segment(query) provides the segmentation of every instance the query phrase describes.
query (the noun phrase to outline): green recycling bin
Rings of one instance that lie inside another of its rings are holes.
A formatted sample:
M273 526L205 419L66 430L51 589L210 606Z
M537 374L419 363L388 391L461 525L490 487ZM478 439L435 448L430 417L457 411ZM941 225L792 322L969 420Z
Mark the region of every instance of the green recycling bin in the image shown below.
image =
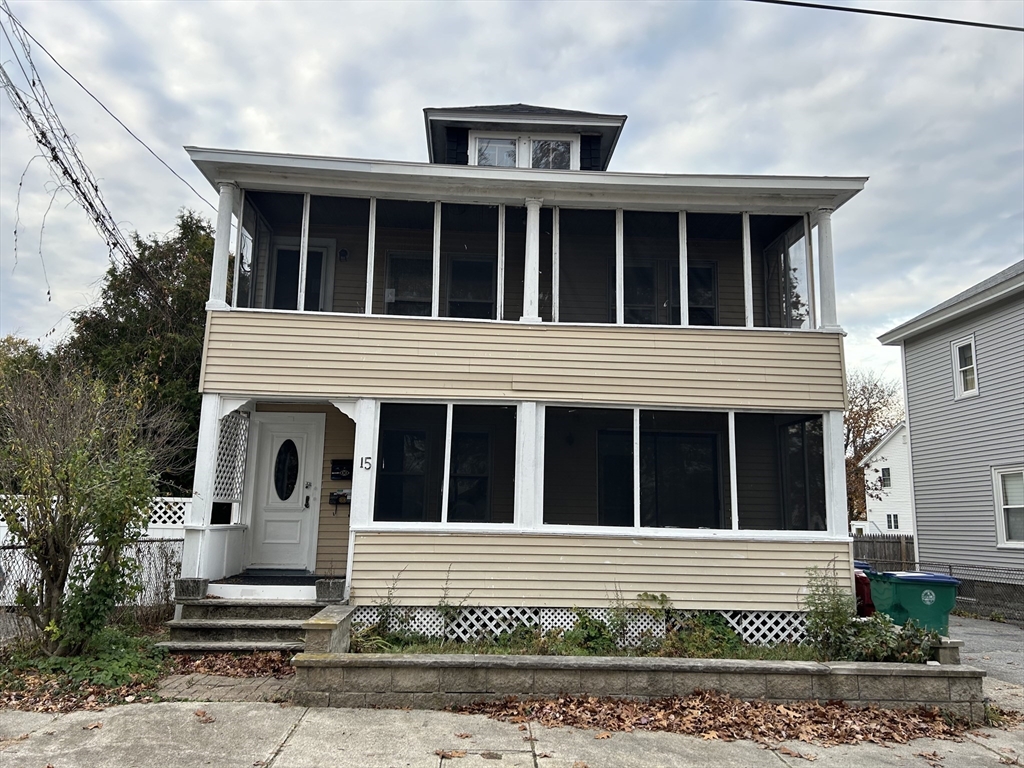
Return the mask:
M955 604L958 580L946 575L920 572L867 573L871 583L871 596L876 610L885 613L900 627L912 618L923 628L937 631L942 635L948 635L948 617Z

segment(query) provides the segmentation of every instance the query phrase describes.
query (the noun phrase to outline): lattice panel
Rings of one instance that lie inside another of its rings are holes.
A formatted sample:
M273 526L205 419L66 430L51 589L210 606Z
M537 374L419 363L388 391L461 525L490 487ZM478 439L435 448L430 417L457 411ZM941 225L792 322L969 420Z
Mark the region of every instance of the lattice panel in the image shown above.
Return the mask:
M627 615L627 626L625 640L625 647L633 647L638 645L645 639L663 639L666 633L666 620L665 611L660 610L654 611L628 610Z
M764 645L781 642L799 642L805 637L805 617L803 613L782 611L731 611L722 613L728 622L746 643Z
M249 413L235 411L221 419L214 487L213 500L217 502L241 502L248 439L249 423Z
M465 641L497 636L505 632L510 632L520 626L537 627L540 621L538 609L518 607L486 607L475 606L459 608L458 613L445 632L449 638Z
M185 497L156 497L151 500L149 507L149 525L160 525L175 526L184 525L188 507L191 503L191 498Z

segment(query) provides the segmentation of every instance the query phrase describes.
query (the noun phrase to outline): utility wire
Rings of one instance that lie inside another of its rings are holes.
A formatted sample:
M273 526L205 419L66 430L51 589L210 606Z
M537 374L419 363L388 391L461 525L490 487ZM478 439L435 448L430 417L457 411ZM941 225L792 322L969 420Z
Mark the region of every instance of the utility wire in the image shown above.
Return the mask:
M841 6L809 2L802 0L746 0L753 2L854 13L864 14L924 21L1016 32L1024 32L1024 27L1003 25L965 20L895 12L847 6Z
M6 7L0 4L0 10L7 14L8 18L22 30L27 37L31 40L69 77L84 91L133 138L140 144L158 161L196 195L214 210L218 209L166 162L119 118L77 78L58 61L25 27Z

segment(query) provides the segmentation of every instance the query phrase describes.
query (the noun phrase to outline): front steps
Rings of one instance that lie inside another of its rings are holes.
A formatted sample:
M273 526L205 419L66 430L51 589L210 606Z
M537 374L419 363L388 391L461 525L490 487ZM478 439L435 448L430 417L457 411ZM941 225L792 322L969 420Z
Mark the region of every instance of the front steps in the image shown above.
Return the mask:
M302 651L305 645L303 624L325 607L313 601L230 599L205 598L201 599L180 599L176 601L179 608L175 619L167 623L170 631L170 640L156 644L175 653L249 652L254 651L278 651L293 653Z

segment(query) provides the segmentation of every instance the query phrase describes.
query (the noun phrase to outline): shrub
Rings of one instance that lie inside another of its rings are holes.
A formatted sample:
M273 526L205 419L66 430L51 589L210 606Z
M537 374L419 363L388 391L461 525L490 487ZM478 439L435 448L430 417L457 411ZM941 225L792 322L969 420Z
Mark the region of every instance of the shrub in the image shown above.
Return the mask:
M669 632L664 641L661 655L677 657L698 658L718 658L736 656L743 647L742 640L728 624L723 615L713 612L699 612L678 617L678 629Z
M618 649L611 629L606 622L593 617L585 611L577 609L575 626L562 635L560 651L566 655L613 655L617 653Z
M855 634L856 605L855 600L848 587L843 585L838 575L834 560L825 568L812 567L807 570L808 581L807 594L804 601L807 608L806 625L807 642L812 646L823 660L846 659L850 654L850 646Z

